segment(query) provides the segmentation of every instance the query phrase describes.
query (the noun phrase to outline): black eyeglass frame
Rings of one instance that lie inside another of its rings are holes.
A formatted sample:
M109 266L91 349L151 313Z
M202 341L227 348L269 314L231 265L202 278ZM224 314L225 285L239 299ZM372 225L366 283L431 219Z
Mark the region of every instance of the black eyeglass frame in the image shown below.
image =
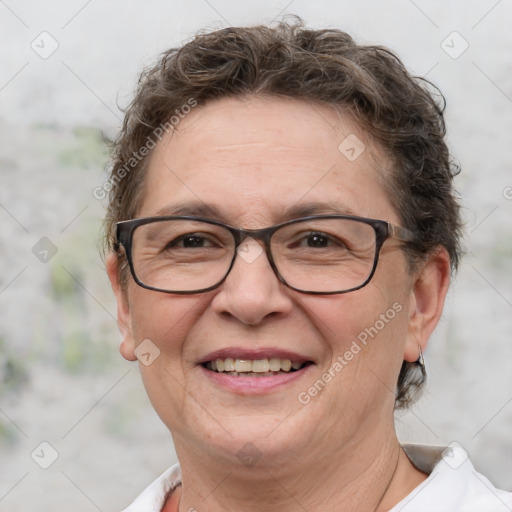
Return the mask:
M354 216L335 214L327 215L314 215L294 219L265 228L257 229L245 229L237 228L216 220L193 216L169 216L137 218L116 223L116 237L113 248L120 257L120 245L124 248L132 276L137 284L143 288L159 292L183 295L189 295L211 291L220 286L227 278L234 265L238 248L246 238L251 237L256 240L264 241L265 252L270 265L278 279L286 286L301 293L316 295L329 295L347 293L363 288L370 282L376 270L382 246L387 239L394 239L404 242L411 242L414 238L414 233L408 229L386 221ZM376 242L373 267L366 280L360 285L347 290L322 292L304 290L290 285L282 276L276 266L270 248L270 241L275 232L285 226L301 222L321 219L340 219L357 221L371 226L375 230ZM233 237L235 243L232 260L223 278L214 285L203 289L182 291L172 291L154 287L141 282L137 276L134 268L132 254L132 246L133 234L139 226L170 220L187 220L201 222L222 227L229 231Z

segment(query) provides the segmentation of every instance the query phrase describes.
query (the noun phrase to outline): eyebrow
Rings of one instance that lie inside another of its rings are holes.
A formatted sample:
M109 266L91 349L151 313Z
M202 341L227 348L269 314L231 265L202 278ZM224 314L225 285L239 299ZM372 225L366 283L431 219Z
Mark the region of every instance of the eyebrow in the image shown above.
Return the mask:
M284 220L288 220L299 217L304 217L314 215L331 214L335 214L351 216L361 216L357 214L351 209L341 203L328 201L324 202L317 201L319 202L313 202L295 205L286 211Z
M157 216L193 216L209 218L224 221L225 219L221 212L217 207L198 201L196 202L192 202L173 204L169 204L158 210L155 214Z
M323 202L317 201L303 204L297 204L289 208L285 206L276 206L273 213L276 222L283 222L297 218L318 215L326 215L335 214L351 216L361 216L341 203L329 201ZM155 212L154 216L197 216L220 221L229 224L234 223L219 208L214 205L198 201L179 203L166 205Z

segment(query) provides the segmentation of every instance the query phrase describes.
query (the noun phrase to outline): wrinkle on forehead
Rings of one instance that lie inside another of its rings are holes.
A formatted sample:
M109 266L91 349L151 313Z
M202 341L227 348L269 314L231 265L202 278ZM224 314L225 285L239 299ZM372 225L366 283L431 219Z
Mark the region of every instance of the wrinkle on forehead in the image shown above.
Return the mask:
M221 155L237 148L258 149L280 153L292 150L307 155L308 148L295 144L304 134L307 129L312 139L316 139L318 155L330 150L323 138L316 135L317 129L324 125L329 131L333 131L338 143L337 146L350 135L355 135L365 144L365 152L372 166L379 174L388 176L390 160L386 153L360 125L346 108L317 101L268 95L253 95L242 97L226 97L207 101L204 105L199 105L163 138L156 147L168 146L173 140L177 143L183 138L195 137L196 148L206 143L211 144L212 140L220 139L214 150ZM264 121L273 117L281 121L280 110L268 108L278 104L292 106L286 110L286 117L295 119L288 124L286 133L287 141L281 140L277 146L273 135L283 135L283 128L279 123L264 132L257 126L247 125L246 116L260 116ZM234 133L231 126L235 124L243 124L243 128ZM220 140L228 134L232 141ZM227 125L226 118L233 122ZM230 109L234 105L238 108Z
M385 181L383 174L389 162L351 118L332 106L313 104L297 99L253 98L243 101L237 98L225 98L213 101L191 112L180 124L179 128L170 134L157 145L152 156L148 180L151 184L151 196L163 186L175 197L159 199L155 205L144 209L143 213L154 212L175 201L188 201L192 197L211 203L212 194L216 196L216 204L221 204L221 200L238 208L245 202L244 216L249 215L248 208L266 224L270 217L270 210L279 208L285 213L288 206L280 202L332 201L336 193L343 204L342 190L354 192L353 184L364 197L364 187L372 197L385 195L384 187L375 187L376 182ZM366 146L364 153L354 161L349 161L338 149L339 144L349 134L355 134ZM372 200L362 197L363 203L371 205ZM347 202L346 209L354 209ZM264 179L268 182L265 190ZM326 193L332 197L322 197Z

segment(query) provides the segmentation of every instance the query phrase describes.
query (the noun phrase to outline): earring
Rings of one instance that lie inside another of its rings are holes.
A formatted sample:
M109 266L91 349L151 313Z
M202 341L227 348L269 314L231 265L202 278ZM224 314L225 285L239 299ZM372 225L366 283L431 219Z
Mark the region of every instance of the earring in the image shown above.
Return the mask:
M421 368L422 373L426 374L425 373L425 363L422 350L421 345L418 344L419 352L419 356L415 363L417 365Z

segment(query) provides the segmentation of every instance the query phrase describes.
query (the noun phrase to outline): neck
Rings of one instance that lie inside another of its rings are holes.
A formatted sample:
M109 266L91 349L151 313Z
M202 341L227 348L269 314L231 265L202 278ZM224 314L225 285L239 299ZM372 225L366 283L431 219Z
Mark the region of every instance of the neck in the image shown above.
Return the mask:
M209 512L243 510L249 512L295 512L302 509L312 512L329 510L386 512L406 496L427 477L413 466L401 449L393 431L393 436L380 445L366 443L356 448L350 446L340 450L331 450L327 456L300 456L295 453L288 462L273 466L261 463L251 468L234 467L232 462L224 464L218 460L207 461L198 459L188 461L185 457L181 465L183 483L181 493L179 511L200 510L207 508Z

